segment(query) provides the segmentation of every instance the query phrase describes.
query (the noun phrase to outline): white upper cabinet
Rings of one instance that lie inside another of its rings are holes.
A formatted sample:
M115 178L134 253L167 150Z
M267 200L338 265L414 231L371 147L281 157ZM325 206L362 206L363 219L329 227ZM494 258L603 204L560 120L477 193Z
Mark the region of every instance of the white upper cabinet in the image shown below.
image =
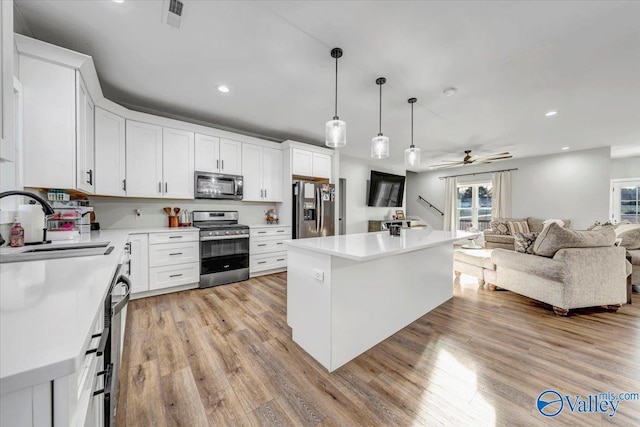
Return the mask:
M242 147L242 166L244 181L244 191L243 200L248 201L268 201L277 202L282 201L282 187L283 183L282 170L282 151L280 150L245 143Z
M220 138L196 133L195 136L195 170L201 172L206 172L215 173L219 172L220 158L219 154Z
M7 161L14 161L15 157L14 133L14 114L13 99L14 95L13 86L13 60L14 56L13 37L13 1L1 1L0 4L0 159Z
M195 133L195 170L203 172L220 173L238 175L242 175L242 142Z
M185 131L162 127L145 123L127 120L126 125L126 193L128 197L145 197L183 199L193 199L194 193L194 133Z
M167 128L163 128L163 140L162 144L163 152L163 196L169 198L194 199L194 133L185 131Z
M55 64L20 54L20 79L24 90L23 118L24 126L23 131L24 187L76 189L76 73L74 69Z
M242 149L242 168L244 172L243 177L243 201L263 201L263 183L262 179L263 171L262 172L263 164L262 147L250 144L243 144Z
M313 152L313 177L325 178L330 179L332 175L332 156L324 154Z
M95 193L99 195L126 197L126 161L125 118L107 111L99 107L95 107L95 168L96 172Z
M264 198L265 201L269 201L278 202L282 201L283 170L282 165L282 158L283 154L281 150L264 147L263 150L263 176Z
M220 173L236 175L242 175L242 144L241 142L220 138Z
M76 188L87 193L94 193L95 184L94 149L94 104L79 73L76 74L76 174Z
M328 154L319 153L297 148L292 148L292 175L317 178L324 178L331 179L332 173L332 156Z
M313 153L305 150L294 148L292 151L292 175L306 176L309 177L313 176Z
M163 132L162 127L130 120L126 120L126 157L127 197L163 197L162 172L163 161L162 144Z

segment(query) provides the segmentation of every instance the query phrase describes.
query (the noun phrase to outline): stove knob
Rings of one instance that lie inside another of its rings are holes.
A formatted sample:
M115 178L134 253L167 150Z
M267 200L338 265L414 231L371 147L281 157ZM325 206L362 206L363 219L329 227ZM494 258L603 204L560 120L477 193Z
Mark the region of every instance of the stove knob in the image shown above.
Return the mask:
M208 234L210 236L214 235L213 234L213 232L209 231Z
M231 232L227 231L226 230L225 235L229 235L230 233Z
M219 233L217 230L215 233L215 236L218 236L219 234Z

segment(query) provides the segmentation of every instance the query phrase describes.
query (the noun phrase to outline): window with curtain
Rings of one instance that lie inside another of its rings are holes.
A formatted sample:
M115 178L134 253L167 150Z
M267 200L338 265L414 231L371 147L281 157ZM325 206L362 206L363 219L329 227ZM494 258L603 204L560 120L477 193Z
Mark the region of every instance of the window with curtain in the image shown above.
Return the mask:
M478 183L476 184L459 184L457 187L457 216L456 220L459 230L466 230L472 226L481 231L490 228L492 205L492 183Z

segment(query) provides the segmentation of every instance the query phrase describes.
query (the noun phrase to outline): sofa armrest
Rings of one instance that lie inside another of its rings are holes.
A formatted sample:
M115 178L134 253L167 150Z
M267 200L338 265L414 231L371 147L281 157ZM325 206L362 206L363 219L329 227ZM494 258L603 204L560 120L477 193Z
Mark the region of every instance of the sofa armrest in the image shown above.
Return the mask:
M492 229L485 229L484 231L483 229L483 234L486 235L496 235L497 233Z
M566 264L566 284L565 293L567 301L573 306L584 306L622 303L626 301L626 289L627 263L625 255L625 249L621 247L598 247L594 248L578 248L562 249L557 252L553 259ZM581 304L588 296L592 299Z
M560 282L564 281L565 275L565 263L554 259L502 249L493 249L491 259L496 266L498 273L498 281L500 276L499 269L502 268L509 269L536 276L540 276L555 281Z

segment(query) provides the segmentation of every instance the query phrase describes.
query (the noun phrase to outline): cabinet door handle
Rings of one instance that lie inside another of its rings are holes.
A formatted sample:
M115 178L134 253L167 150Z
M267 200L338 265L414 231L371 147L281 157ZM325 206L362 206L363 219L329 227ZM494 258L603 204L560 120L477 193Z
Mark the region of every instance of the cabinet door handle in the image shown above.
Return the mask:
M266 244L260 244L256 245L259 247L268 246Z
M93 185L93 172L94 171L90 170L85 173L88 175L88 181L85 182L89 184L89 185Z
M184 253L171 253L168 255L173 256L181 255Z
M179 235L177 236L169 236L170 239L182 238L184 236Z
M283 245L283 242L278 242L275 244L279 245Z
M267 198L267 189L265 189L264 192L264 197Z
M162 184L160 181L158 184L158 192L161 193L162 193Z
M176 274L168 276L171 278L178 277L182 276L184 274Z
M224 171L224 160L221 160L222 171L223 169Z
M261 261L256 264L265 264L268 262L264 261Z
M277 259L277 261L282 261L286 260L283 258L281 259Z
M275 232L281 233L285 232L285 230L278 230Z
M220 166L220 161L218 158L216 161L216 170L219 170Z
M169 183L165 182L165 193L169 192L168 191L168 184Z
M266 234L266 231L259 231L258 234Z
M122 188L123 191L126 191L126 179L123 179L122 182L123 187Z

